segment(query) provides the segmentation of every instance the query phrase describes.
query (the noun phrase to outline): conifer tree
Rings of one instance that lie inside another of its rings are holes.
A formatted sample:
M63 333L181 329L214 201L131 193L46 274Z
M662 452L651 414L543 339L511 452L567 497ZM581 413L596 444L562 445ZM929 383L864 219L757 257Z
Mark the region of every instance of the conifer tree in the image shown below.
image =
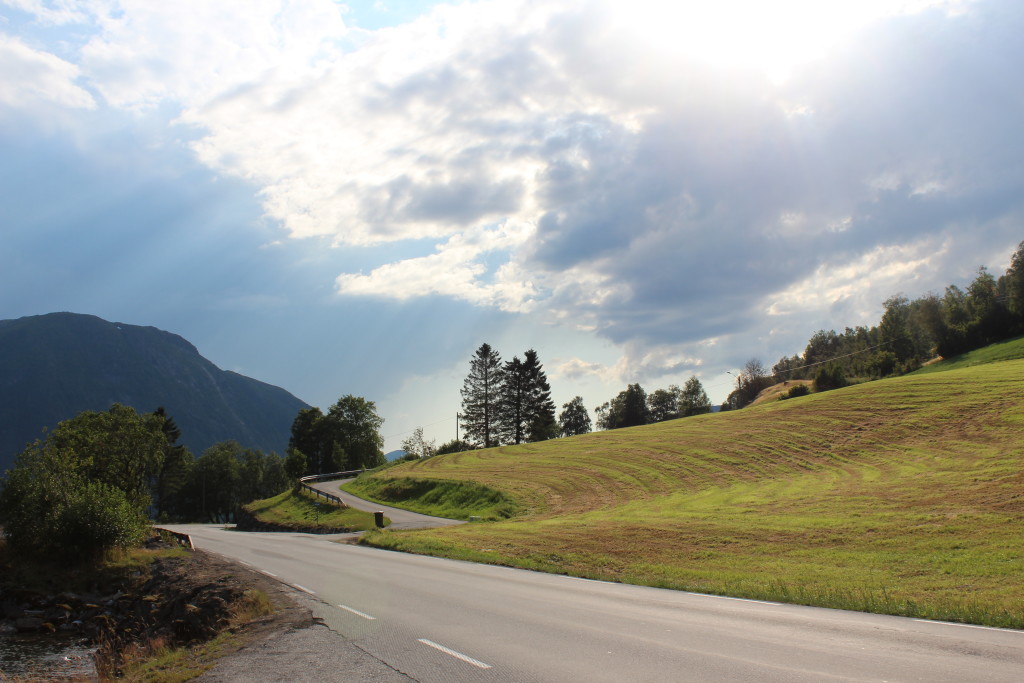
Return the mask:
M462 391L462 406L461 423L464 429L466 438L486 448L499 445L498 429L499 425L499 402L501 394L503 372L500 355L487 344L483 343L477 350L471 360L469 374L464 381Z
M526 413L527 417L527 440L533 442L550 439L558 436L559 428L556 420L555 405L551 397L551 388L537 354L536 350L530 349L525 352L523 366L527 381Z

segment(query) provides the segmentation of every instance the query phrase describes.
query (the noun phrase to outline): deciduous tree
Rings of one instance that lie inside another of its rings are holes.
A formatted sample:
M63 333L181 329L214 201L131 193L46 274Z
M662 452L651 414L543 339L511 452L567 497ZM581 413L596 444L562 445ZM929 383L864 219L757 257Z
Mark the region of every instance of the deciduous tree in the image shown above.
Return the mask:
M560 432L562 436L573 436L588 433L592 430L591 419L581 396L576 396L570 401L563 404L559 419Z
M691 376L685 384L679 396L678 409L680 417L687 417L707 413L711 411L711 402L697 376Z

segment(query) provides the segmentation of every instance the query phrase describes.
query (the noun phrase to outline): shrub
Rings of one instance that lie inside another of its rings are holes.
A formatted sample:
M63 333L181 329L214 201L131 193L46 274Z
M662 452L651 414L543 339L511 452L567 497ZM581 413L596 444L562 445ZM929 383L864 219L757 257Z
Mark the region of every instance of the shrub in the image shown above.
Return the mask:
M780 396L780 400L784 400L797 397L804 396L810 394L810 388L804 384L796 384L785 393Z
M70 561L94 559L109 549L128 547L143 539L147 523L142 507L130 501L128 492L86 476L83 465L72 450L57 447L48 442L36 442L19 455L14 468L9 471L0 494L0 523L12 551L30 557L57 559Z

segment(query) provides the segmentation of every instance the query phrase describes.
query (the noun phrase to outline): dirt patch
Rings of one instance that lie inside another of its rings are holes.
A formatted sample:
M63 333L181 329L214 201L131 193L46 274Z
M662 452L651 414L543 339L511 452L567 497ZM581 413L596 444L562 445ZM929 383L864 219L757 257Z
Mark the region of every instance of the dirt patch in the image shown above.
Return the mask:
M94 637L99 646L98 661L101 672L118 676L126 653L143 652L153 645L178 647L202 644L227 631L234 635L206 657L217 658L233 654L250 643L280 631L311 626L314 622L309 610L298 606L285 586L259 573L199 550L182 557L160 558L153 563L146 579L141 577L125 591L105 601L105 611L94 619L100 626ZM257 616L245 614L256 596L265 596L273 612Z

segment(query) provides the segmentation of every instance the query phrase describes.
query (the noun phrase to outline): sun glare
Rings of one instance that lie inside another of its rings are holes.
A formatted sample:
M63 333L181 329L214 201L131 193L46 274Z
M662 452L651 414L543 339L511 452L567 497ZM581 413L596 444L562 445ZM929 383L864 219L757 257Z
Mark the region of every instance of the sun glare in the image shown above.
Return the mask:
M929 7L938 6L954 9L964 4L963 0L731 0L666 2L662 0L633 0L627 3L614 3L615 17L619 25L630 34L629 38L651 50L679 55L727 68L747 68L761 70L773 83L785 82L798 65L820 57L855 31L876 18L918 12Z

